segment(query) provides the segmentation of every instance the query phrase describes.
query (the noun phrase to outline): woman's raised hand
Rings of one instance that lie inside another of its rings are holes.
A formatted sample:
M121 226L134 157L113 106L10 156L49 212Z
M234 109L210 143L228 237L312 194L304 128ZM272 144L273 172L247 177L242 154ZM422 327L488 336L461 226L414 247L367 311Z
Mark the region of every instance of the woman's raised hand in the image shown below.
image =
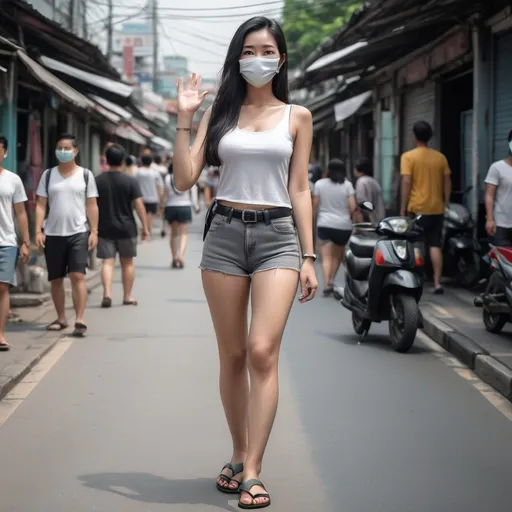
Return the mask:
M200 93L199 89L201 81L201 76L194 73L188 77L187 87L185 87L183 78L180 78L177 83L178 95L178 112L189 113L194 113L199 109L208 93L208 91Z

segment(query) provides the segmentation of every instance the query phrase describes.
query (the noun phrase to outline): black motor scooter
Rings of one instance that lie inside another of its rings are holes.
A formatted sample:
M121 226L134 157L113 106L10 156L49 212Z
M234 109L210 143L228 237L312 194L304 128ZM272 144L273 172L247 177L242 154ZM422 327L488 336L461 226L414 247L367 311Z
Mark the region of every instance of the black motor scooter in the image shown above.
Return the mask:
M365 338L373 322L389 321L389 330L393 349L398 352L406 352L412 347L418 329L422 323L418 303L422 295L424 266L422 252L413 244L421 237L422 230L415 222L417 218L412 220L404 217L390 217L381 221L377 227L367 223L353 225L353 233L346 247L345 287L336 287L335 295L344 307L352 311L352 321L355 332ZM364 211L373 211L373 205L367 201L358 206Z
M485 293L475 298L474 303L476 307L483 308L483 322L488 332L495 333L500 333L506 324L512 321L512 248L508 247L497 247L490 244L489 260L491 271L491 275L489 279Z
M445 213L444 225L443 270L444 275L454 277L460 285L466 288L472 288L481 280L481 248L478 242L473 236L474 223L468 208L463 204L464 198L471 190L472 185L461 194L462 198L461 203L449 203Z

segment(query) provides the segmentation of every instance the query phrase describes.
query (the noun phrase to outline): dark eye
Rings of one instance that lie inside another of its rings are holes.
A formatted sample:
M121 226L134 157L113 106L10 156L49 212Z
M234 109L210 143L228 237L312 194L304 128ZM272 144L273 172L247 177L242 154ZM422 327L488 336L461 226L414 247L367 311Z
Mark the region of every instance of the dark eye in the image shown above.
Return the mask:
M245 55L251 55L253 52L249 50L247 50L242 54Z

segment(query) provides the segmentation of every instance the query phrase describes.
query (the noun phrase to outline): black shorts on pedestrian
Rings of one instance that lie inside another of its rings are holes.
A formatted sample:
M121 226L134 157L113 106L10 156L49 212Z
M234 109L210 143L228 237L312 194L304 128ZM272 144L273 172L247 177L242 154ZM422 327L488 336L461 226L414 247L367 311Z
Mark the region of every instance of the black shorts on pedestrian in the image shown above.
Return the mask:
M169 224L175 222L182 223L190 223L192 220L192 208L189 206L169 206L165 208L165 219Z
M157 214L158 210L158 203L144 203L146 213Z
M496 232L494 236L490 238L490 242L494 245L500 247L512 247L512 228L503 227L498 225L496 228Z
M98 241L97 256L100 259L114 259L118 253L120 258L134 258L137 254L137 238L132 238L112 240L100 237Z
M48 280L51 281L65 277L70 273L80 273L85 274L88 263L88 243L89 233L85 232L69 236L46 236L44 252L45 256L48 274Z
M439 214L431 215L427 214L420 217L417 222L417 225L423 228L422 238L428 247L441 248L442 246L442 239L444 218L444 214Z
M347 244L352 232L351 230L345 230L335 229L323 227L318 227L317 231L318 237L321 241L327 242L331 242L337 245L343 246Z

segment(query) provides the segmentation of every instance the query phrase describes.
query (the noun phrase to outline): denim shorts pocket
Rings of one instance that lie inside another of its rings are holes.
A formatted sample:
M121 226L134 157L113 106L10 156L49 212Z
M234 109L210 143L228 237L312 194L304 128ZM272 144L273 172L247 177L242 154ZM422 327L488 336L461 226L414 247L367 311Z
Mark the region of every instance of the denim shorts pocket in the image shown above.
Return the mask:
M227 224L227 217L220 215L215 215L215 216L212 221L209 230L209 232L214 232L221 228Z
M278 233L291 235L295 233L295 228L292 216L288 217L284 217L271 220L271 225L274 231Z

